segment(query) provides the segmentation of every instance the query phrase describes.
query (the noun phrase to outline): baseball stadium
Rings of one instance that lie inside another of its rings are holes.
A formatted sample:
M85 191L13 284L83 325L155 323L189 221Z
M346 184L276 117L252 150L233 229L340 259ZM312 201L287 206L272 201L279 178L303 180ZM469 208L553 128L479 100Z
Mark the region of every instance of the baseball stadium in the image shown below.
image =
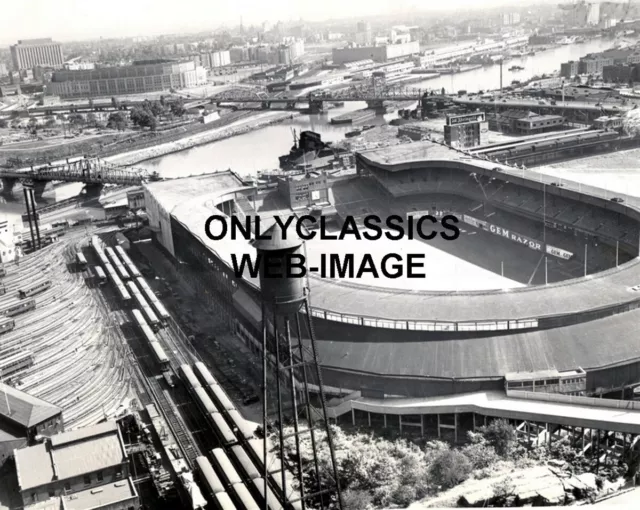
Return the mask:
M329 182L330 207L323 214L329 215L337 229L348 215L360 220L366 216L455 215L461 235L455 240L350 241L305 241L308 265L312 265L322 252L368 254L379 259L389 252L426 254L426 277L418 279L330 279L309 275L311 311L325 386L372 396L435 397L504 389L506 376L558 385L561 379L565 394L593 395L620 390L640 382L640 342L636 336L640 316L640 200L612 195L607 191L476 158L429 140L357 153L357 177ZM155 240L179 265L186 265L199 275L203 299L221 306L234 331L256 355L260 352L262 319L259 281L247 275L237 279L232 268L231 254L256 254L250 241L226 239L213 241L205 234L205 221L212 215L259 215L262 219L308 213L288 210L275 191L260 194L231 171L145 184L145 202ZM575 374L586 374L586 385L578 393L572 385Z

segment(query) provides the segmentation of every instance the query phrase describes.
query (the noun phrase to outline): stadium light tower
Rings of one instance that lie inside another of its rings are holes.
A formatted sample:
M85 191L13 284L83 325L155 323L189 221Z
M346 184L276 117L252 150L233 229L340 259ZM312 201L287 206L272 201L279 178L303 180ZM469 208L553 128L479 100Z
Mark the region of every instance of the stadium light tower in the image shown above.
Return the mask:
M269 470L267 461L268 399L269 368L275 369L276 400L278 416L277 425L281 466L280 474L283 488L286 494L284 439L284 425L282 383L288 384L290 394L299 486L300 497L285 498L291 503L300 500L303 509L307 508L307 502L312 498L318 498L321 509L329 508L327 495L335 494L337 501L332 501L332 508L342 510L342 501L333 441L328 419L321 371L319 365L311 312L307 277L291 274L291 261L296 257L304 263L303 242L295 233L295 229L284 229L275 224L252 244L257 252L257 259L259 265L262 302L262 327L263 399L264 463L264 490L266 495ZM315 379L320 397L321 414L329 451L329 473L333 480L322 479L315 426L319 421L313 414L318 411L312 408L309 389L309 376ZM308 432L310 436L317 488L315 492L305 494L300 438ZM295 389L302 385L301 406L305 408L308 430L301 430L298 420L298 403ZM295 321L298 355L294 354L291 331L291 322ZM301 322L305 322L309 348L304 347Z

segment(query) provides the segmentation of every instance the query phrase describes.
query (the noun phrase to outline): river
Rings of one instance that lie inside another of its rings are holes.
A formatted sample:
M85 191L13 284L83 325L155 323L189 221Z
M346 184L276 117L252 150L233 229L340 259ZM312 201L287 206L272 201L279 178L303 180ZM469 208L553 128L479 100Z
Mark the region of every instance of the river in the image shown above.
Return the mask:
M347 125L332 125L328 123L332 117L350 111L366 107L365 103L349 102L343 107L334 109L320 115L301 115L283 122L235 137L197 147L135 165L158 171L163 177L177 177L230 168L242 175L255 174L258 170L278 168L278 156L288 152L293 142L292 130L312 130L321 133L323 140L335 142L343 138L345 133L354 127ZM587 43L562 46L528 57L510 60L503 68L503 85L509 85L513 79L526 80L536 75L549 74L558 70L562 62L579 59L589 53L601 51L608 48L614 43L610 40L596 39ZM468 91L495 89L499 87L499 66L492 66L453 75L446 75L410 85L411 87L437 89L444 87L449 93L464 89ZM14 218L19 216L25 206L14 201L8 203L0 197L0 214L6 214ZM73 184L56 189L55 200L62 200L78 193L83 185ZM381 124L393 118L394 114L365 121L366 124ZM507 71L514 64L526 68L519 72ZM54 200L49 193L45 202Z
M162 157L135 165L156 171L164 177L176 177L231 168L241 175L254 174L259 170L278 168L278 156L288 152L293 142L292 130L310 130L320 133L324 141L336 141L343 138L345 132L352 130L352 126L337 126L329 124L331 117L353 110L366 107L366 103L354 102L320 115L301 115L284 122L238 136ZM589 53L601 51L612 46L612 40L597 39L581 44L565 45L527 57L509 60L503 67L503 85L508 85L514 80L527 80L537 75L548 74L558 71L562 62L577 60ZM494 65L459 74L441 76L437 78L409 85L411 87L437 89L444 87L447 92L455 92L462 89L469 91L496 89L500 86L499 67ZM379 124L385 122L381 116L373 120L366 120L365 124ZM525 68L521 72L507 71L514 64ZM386 120L393 118L395 114L385 116Z

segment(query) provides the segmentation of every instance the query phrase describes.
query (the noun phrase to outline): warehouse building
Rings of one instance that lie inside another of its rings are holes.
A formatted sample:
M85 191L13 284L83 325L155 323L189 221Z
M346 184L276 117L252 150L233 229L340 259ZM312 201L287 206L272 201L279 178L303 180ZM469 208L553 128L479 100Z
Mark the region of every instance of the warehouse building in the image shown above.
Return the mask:
M173 89L189 88L206 84L206 70L192 61L181 62L166 60L136 62L132 65L89 70L69 71L58 71L53 73L51 81L48 85L48 93L65 98L74 97L112 96L143 93Z
M25 509L50 501L57 508L89 509L120 509L135 510L139 508L139 499L134 485L129 476L128 458L118 425L113 420L93 426L55 435L40 444L15 451L16 467L19 488Z
M386 62L390 60L406 57L420 53L419 41L414 41L400 44L388 44L376 46L357 46L341 48L333 48L332 53L333 64L341 65L352 62L370 59L376 62Z

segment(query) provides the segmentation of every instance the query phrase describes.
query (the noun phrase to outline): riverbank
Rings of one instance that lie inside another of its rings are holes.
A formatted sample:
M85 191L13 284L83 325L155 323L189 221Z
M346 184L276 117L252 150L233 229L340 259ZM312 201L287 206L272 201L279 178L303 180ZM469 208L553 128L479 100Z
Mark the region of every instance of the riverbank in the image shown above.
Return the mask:
M296 112L277 112L269 111L236 121L228 125L157 145L141 149L110 156L106 160L119 165L132 165L199 146L222 140L276 124L300 114Z

